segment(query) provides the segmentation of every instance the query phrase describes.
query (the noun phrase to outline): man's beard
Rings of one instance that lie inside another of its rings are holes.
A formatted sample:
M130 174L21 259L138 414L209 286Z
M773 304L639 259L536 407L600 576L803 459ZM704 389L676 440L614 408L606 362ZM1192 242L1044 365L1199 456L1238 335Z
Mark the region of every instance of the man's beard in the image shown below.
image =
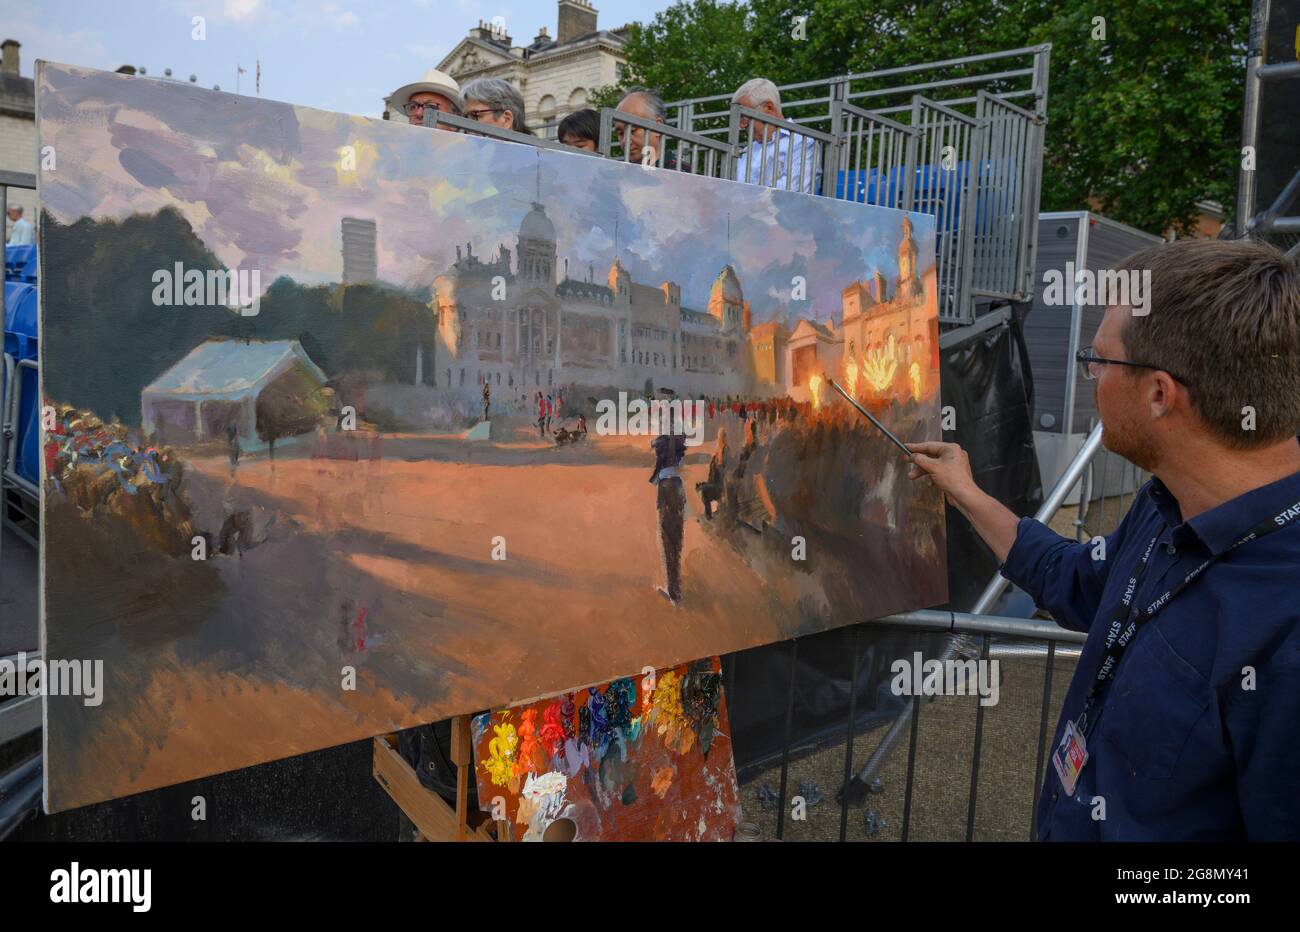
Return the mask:
M1160 460L1154 445L1146 435L1121 419L1118 424L1103 423L1102 445L1108 450L1120 456L1147 472L1154 472Z

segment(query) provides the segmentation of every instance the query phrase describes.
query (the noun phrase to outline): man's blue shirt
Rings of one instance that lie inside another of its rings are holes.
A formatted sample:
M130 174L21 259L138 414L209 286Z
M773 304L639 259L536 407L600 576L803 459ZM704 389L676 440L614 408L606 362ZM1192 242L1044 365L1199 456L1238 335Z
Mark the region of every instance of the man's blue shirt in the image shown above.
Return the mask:
M1115 532L1100 543L1070 541L1031 518L1022 519L1002 574L1023 588L1064 627L1089 632L1049 750L1057 749L1067 721L1077 719L1100 659L1107 630L1132 573L1153 536L1160 535L1132 604L1146 607L1212 554L1219 557L1189 586L1137 632L1121 660L1088 743L1089 758L1071 799L1050 763L1039 800L1036 828L1040 840L1300 840L1300 519L1264 537L1230 548L1263 520L1300 506L1300 472L1241 496L1183 522L1177 501L1157 478L1145 485Z

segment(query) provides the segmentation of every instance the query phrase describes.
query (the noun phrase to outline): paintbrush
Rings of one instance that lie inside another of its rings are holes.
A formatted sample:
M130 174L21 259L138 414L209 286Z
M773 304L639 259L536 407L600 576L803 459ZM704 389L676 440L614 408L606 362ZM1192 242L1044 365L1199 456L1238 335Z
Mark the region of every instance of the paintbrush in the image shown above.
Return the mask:
M852 397L839 385L832 379L828 378L829 385L842 396L858 411L863 415L895 445L909 457L912 455L910 449L875 417Z

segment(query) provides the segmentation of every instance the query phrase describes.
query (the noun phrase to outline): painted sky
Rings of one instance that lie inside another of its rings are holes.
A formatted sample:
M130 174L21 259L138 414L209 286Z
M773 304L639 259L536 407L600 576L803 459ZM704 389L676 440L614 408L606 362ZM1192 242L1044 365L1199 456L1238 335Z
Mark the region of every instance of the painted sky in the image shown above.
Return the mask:
M341 276L340 219L348 215L377 221L379 278L403 286L426 285L455 259L455 246L469 243L486 259L501 243L514 250L520 221L536 196L538 165L542 200L557 232L560 269L568 257L572 278L583 278L590 263L601 281L615 255L615 221L620 255L635 281L656 285L668 278L681 284L683 305L703 309L712 282L730 255L758 324L771 318L789 297L792 276L806 277L809 301L789 307L799 316L838 317L841 288L879 268L891 279L895 274L902 213L551 151L145 79L49 64L39 77L38 106L42 146L54 146L56 168L41 175L43 205L65 224L84 216L118 218L171 205L182 211L204 243L230 268L253 259L265 285L282 273L304 283L335 282ZM931 218L912 215L924 273L934 260ZM355 153L355 171L344 167L348 152Z

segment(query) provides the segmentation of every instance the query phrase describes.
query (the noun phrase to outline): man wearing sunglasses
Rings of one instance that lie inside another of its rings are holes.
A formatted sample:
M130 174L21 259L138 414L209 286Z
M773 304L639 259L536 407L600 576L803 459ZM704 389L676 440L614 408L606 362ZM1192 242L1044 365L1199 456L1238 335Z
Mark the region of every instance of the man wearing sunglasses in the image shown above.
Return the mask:
M1124 269L1151 271L1152 301L1147 315L1121 305L1108 306L1091 347L1079 353L1078 363L1094 387L1105 447L1153 474L1111 536L1080 542L1061 537L1036 520L1018 518L975 485L965 453L955 443L914 443L910 477L934 480L1003 562L1002 574L1023 588L1062 625L1088 634L1061 711L1037 808L1036 837L1053 840L1300 840L1300 442L1300 267L1276 249L1260 243L1198 240L1156 246L1131 256Z
M403 113L411 125L422 125L424 121L424 111L429 108L459 116L463 114L464 106L458 83L449 75L436 69L428 69L420 80L399 88L388 98L387 108L390 113Z

